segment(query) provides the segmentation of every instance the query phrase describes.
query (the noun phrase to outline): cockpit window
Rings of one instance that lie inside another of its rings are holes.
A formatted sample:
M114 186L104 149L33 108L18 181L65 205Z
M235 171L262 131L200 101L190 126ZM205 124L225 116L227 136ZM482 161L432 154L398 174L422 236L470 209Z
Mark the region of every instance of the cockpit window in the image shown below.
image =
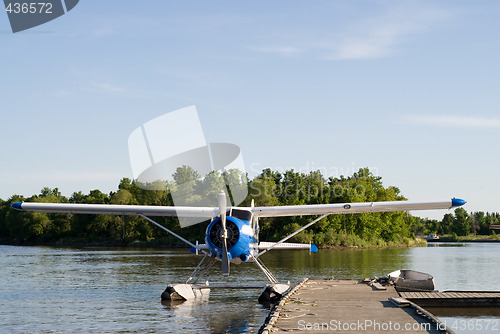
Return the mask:
M248 221L250 221L252 215L250 211L238 209L232 209L232 216L236 218Z

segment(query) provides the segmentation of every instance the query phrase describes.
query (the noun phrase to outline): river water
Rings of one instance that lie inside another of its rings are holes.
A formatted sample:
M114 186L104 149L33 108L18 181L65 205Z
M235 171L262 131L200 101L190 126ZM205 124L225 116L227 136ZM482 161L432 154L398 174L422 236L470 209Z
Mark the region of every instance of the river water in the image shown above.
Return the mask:
M160 295L167 283L183 283L201 259L185 250L113 248L69 248L0 246L0 332L8 333L256 333L269 311L257 303L259 290L212 290L209 298L176 304L161 304ZM419 248L324 250L312 254L302 251L271 251L260 258L279 280L297 283L306 277L362 278L386 275L395 269L413 269L434 275L437 290L498 290L500 244L471 243L467 244L437 244ZM440 318L457 333L500 333L500 323L485 330L486 321L500 321L500 315L497 310L461 315L449 315L443 310L436 310ZM231 276L225 280L220 273L220 268L213 269L209 279L211 283L267 284L257 266L251 263L231 266ZM467 329L468 321L474 321L474 330ZM477 331L477 320L484 325Z

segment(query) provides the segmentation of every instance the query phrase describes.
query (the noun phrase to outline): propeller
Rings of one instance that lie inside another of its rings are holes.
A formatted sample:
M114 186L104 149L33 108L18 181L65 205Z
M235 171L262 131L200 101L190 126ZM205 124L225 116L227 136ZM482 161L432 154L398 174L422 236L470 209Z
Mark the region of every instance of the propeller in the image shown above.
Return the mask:
M229 256L227 248L227 241L228 235L226 227L226 197L225 193L222 189L219 193L218 198L219 210L221 219L222 227L222 232L221 236L222 242L222 270L223 276L229 276L230 271Z

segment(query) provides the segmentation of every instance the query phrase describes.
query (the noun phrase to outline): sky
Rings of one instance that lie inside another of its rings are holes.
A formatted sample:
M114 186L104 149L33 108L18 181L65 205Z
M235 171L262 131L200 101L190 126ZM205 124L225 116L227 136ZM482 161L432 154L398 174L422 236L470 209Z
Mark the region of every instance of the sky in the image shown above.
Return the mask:
M74 9L53 21L22 32L12 33L6 13L0 13L0 138L2 149L0 157L0 198L5 200L15 194L37 195L43 187L58 188L65 195L99 189L104 192L116 191L120 178L132 176L127 143L129 135L142 124L171 111L195 105L208 143L224 142L236 144L241 148L246 170L253 177L265 169L307 171L320 169L330 176L350 175L360 167L368 167L383 180L385 186L397 186L408 199L417 201L462 198L468 201L467 211L500 212L500 70L500 1L238 1L102 1L82 0ZM447 211L418 213L419 216L439 218Z

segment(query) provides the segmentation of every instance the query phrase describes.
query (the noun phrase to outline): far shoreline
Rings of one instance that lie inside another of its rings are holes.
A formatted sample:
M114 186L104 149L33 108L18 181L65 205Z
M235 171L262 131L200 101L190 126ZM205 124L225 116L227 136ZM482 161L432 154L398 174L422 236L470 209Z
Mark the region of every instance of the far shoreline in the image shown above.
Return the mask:
M466 239L454 240L450 240L446 238L441 238L443 239L431 240L426 241L429 243L496 243L500 242L500 240L491 238L483 239Z
M9 240L0 240L0 245L7 246L32 247L42 246L47 247L76 248L122 248L139 249L144 248L171 249L189 249L192 247L182 244L173 244L158 242L151 242L137 241L129 243L121 243L109 241L91 242L20 242ZM354 245L327 245L317 246L321 250L335 250L364 249L404 248L426 247L426 242L422 239L417 239L410 244L402 242L397 244L393 243L382 245L376 244Z
M0 245L6 246L35 247L37 246L71 248L120 248L139 249L144 248L171 249L188 249L192 248L184 244L164 243L160 241L154 242L136 241L129 243L124 243L108 241L84 242L59 241L57 242L21 242L10 240L0 240ZM440 239L430 240L426 241L417 237L412 243L392 243L383 245L377 244L353 245L322 245L317 247L321 250L341 250L364 249L379 249L425 247L429 244L450 243L458 244L467 243L499 243L500 239L490 238L471 238L467 239L451 240L451 237L443 237Z

